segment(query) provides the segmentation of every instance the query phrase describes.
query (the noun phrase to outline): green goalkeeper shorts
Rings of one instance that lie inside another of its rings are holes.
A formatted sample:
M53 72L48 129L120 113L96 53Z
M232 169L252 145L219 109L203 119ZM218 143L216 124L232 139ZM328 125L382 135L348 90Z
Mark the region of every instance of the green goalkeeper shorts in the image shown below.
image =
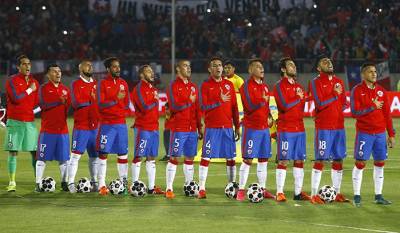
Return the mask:
M36 151L37 147L38 139L38 132L34 122L25 122L16 120L8 119L6 126L6 134L4 140L4 147L6 151Z

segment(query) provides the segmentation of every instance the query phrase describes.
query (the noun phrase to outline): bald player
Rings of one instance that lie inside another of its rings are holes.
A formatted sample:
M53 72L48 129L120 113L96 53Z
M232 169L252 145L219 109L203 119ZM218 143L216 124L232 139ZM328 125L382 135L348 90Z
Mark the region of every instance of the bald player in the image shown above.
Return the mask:
M92 189L93 191L97 191L98 159L98 153L96 150L96 137L98 130L99 120L95 96L96 82L93 78L92 67L92 63L88 60L83 60L79 65L80 76L71 83L71 92L72 106L74 110L74 125L72 139L71 155L68 167L68 188L71 193L76 192L76 187L74 183L78 167L78 163L83 153L87 152L89 156L88 165L91 179Z

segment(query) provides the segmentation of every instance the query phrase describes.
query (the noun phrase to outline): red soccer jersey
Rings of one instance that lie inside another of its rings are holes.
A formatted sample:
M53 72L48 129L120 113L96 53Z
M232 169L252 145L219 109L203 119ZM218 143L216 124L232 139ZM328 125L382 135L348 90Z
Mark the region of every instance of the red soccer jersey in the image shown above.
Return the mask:
M158 107L160 102L156 98L158 95L157 89L151 84L145 81L141 80L132 91L131 99L135 108L135 120L134 127L149 131L158 130L159 126L159 121L158 123L159 115Z
M245 81L245 83L241 86L239 90L242 100L244 113L243 124L245 127L253 129L264 129L268 128L269 107L269 103L263 97L262 95L269 96L269 90L266 84L262 82L263 83L257 83L252 76L249 80Z
M168 86L167 93L171 115L170 122L171 130L179 132L191 132L201 128L201 119L199 111L198 94L198 89L196 85L189 80L185 83L179 76ZM190 94L196 95L196 99L194 103L190 100Z
M223 79L218 82L212 77L202 83L201 88L200 105L205 114L205 122L206 128L232 128L232 122L235 128L239 128L239 116L237 103L236 98L236 94L233 85L229 80ZM230 101L224 102L221 98L221 93L230 95Z
M126 123L125 119L129 110L129 95L128 86L125 80L119 77L113 78L109 73L106 78L98 81L96 90L97 94L96 96L100 117L100 122L104 124L124 124ZM120 90L125 93L125 97L121 99L117 97Z
M315 111L316 116L315 119L315 124L316 128L321 129L335 130L336 129L344 129L344 116L343 111L346 107L346 97L345 93L344 84L342 80L335 76L330 79L325 73L320 73L320 75L312 80L309 85L309 93L314 101L316 110ZM340 85L342 88L342 93L339 95L334 89L335 85Z
M352 89L351 94L351 110L353 117L357 119L356 126L356 130L362 132L372 134L381 133L387 130L389 137L395 137L395 131L393 127L392 119L390 113L390 107L387 94L385 89L377 84L375 84L375 88L370 89L364 81L357 85ZM384 101L382 109L377 109L373 101L376 97L378 101Z
M82 130L92 130L98 128L99 116L97 106L95 99L95 95L96 83L92 78L88 81L87 81L81 77L72 82L71 87L71 94L72 106L74 110L74 128Z
M61 83L57 86L56 86L50 81L40 86L39 91L39 104L42 110L41 115L41 128L40 132L52 133L57 134L63 134L68 133L67 121L67 117L68 109L71 103L70 92L66 86ZM63 103L61 97L65 98L66 102Z
M6 86L7 108L7 118L10 119L27 122L31 122L34 121L34 115L33 110L38 104L38 95L39 83L31 76L28 77L28 81L26 81L24 76L19 73L8 78L5 85ZM35 83L37 90L32 92L29 88L32 83Z
M278 81L274 87L274 95L277 105L278 111L277 132L304 132L304 126L303 119L305 99L301 99L297 94L297 91L301 90L305 93L302 86L296 82L290 83L288 77L284 77Z

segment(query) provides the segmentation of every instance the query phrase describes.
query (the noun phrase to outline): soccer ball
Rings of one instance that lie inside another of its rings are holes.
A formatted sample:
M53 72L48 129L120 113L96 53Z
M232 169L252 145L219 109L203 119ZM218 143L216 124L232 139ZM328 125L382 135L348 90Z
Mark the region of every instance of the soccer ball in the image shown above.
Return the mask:
M41 191L46 192L54 192L56 187L56 183L55 180L51 177L47 177L42 179L41 183L39 183L39 187Z
M328 185L325 185L319 190L318 194L319 196L324 202L329 203L334 201L336 197L337 194L334 188Z
M111 183L109 185L109 189L112 194L116 195L123 194L125 189L125 187L123 183L124 182L119 179L118 179L111 181Z
M237 196L237 194L239 187L238 183L234 182L230 182L230 184L229 182L225 188L225 193L228 198L235 199Z
M77 192L80 193L87 193L91 192L92 187L90 182L88 178L84 177L80 179L79 180L77 186Z
M135 197L144 197L146 195L147 191L147 186L141 181L136 181L131 185L130 190L131 195Z
M183 187L184 194L189 197L194 197L198 195L199 190L199 186L195 181L191 181L189 182L185 182L184 186Z
M250 202L254 203L258 203L263 201L263 190L259 184L257 183L253 183L251 184L250 184L247 192L247 196Z

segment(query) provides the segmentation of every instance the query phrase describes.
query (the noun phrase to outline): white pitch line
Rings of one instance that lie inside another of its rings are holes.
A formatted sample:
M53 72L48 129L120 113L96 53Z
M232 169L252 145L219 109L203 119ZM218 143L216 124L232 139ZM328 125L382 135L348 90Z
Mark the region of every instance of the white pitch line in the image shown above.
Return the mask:
M312 223L306 223L308 224L318 226L328 227L339 228L343 228L356 230L365 231L373 232L390 233L399 233L397 232L389 231L373 229L363 228L349 226L337 225L326 224ZM285 221L283 222L293 223L296 221ZM298 223L297 221L296 223Z

